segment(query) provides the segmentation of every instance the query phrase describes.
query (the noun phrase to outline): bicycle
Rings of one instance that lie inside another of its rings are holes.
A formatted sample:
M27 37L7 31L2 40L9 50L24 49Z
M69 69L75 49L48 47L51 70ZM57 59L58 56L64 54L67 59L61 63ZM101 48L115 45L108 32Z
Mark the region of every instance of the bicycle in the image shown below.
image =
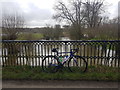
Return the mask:
M85 72L87 69L88 65L86 61L83 57L78 55L74 55L77 51L78 53L78 49L70 49L70 52L58 52L58 49L57 51L58 48L54 48L53 47L52 52L54 52L57 54L53 56L53 55L46 56L42 61L42 70L45 72L50 73L54 73L58 71L58 70L63 68L64 66L65 68L65 64L68 60L68 65L67 66L69 71L74 72ZM70 55L64 56L64 60L63 57L57 55L62 54L63 53L70 53Z

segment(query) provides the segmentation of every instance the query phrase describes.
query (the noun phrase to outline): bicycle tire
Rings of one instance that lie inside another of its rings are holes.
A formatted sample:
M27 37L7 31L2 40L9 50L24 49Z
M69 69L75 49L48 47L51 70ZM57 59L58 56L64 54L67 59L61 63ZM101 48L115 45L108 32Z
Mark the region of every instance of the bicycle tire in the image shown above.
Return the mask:
M74 58L70 58L70 60L68 62L68 69L72 72L82 72L80 73L86 72L88 65L88 64L84 58L80 56L74 56ZM76 60L74 60L75 57ZM73 65L72 66L72 64L73 64Z
M54 56L46 56L42 61L42 68L43 72L52 73L54 73L58 71L57 67L58 65L58 59Z

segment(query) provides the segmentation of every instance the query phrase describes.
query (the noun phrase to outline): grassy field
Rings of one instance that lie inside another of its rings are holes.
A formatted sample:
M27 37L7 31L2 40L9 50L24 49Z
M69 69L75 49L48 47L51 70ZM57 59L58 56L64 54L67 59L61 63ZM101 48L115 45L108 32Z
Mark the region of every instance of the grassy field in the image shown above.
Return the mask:
M118 74L118 68L107 67L101 66L93 66L89 67L86 73L78 73L80 72L74 73L66 71L59 72L55 73L48 73L42 72L42 71L41 67L33 67L35 68L26 66L23 67L17 66L14 67L3 67L2 70L2 79L8 79L21 80L25 79L23 80L90 80L105 81L118 81L120 74L119 72Z
M43 38L43 35L39 33L23 33L25 34L20 34L17 39L18 40L39 40Z

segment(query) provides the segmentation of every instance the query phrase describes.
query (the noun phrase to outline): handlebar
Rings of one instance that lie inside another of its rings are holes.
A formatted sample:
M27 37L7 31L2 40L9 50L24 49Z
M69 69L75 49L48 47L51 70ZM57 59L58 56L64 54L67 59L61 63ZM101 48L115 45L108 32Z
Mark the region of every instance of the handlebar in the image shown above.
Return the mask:
M70 49L70 52L74 53L73 54L78 52L79 49L78 48L76 49Z

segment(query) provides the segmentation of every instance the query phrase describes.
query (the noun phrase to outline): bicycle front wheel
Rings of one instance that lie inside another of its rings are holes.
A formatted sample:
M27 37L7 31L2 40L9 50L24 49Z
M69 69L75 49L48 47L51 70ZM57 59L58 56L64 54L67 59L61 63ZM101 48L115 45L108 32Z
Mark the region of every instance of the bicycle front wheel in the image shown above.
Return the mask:
M86 71L87 69L88 64L87 63L85 59L83 57L79 56L75 56L69 60L68 63L68 67L71 72L81 72L82 73Z
M58 62L57 58L54 56L46 56L42 61L42 69L44 72L51 73L57 72Z

